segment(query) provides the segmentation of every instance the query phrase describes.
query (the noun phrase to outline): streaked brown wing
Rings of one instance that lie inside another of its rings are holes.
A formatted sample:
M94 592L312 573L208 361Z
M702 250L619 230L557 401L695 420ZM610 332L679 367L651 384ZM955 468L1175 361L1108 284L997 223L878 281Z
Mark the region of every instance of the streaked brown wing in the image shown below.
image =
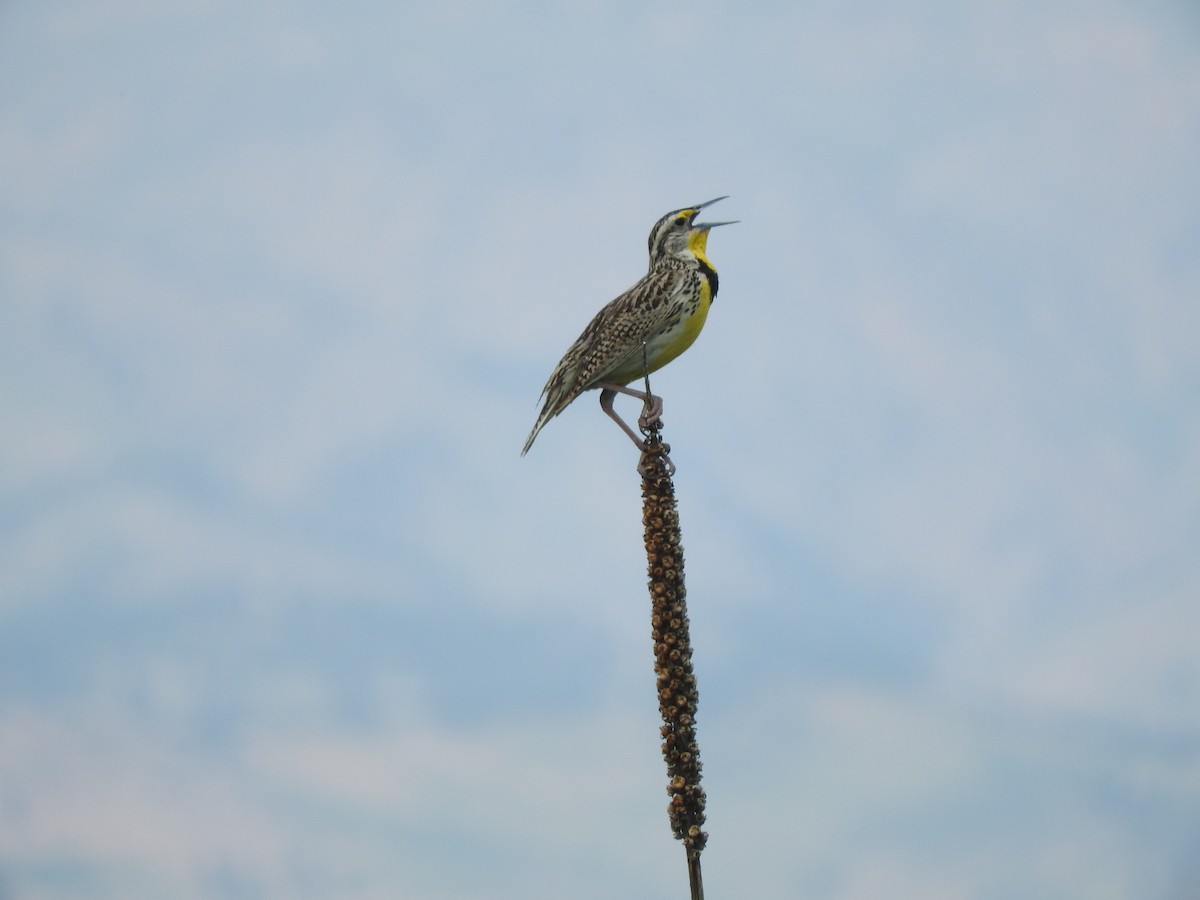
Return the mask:
M691 273L682 269L662 269L650 273L631 288L602 309L587 327L577 343L584 345L579 360L576 390L581 393L604 381L609 374L625 367L632 358L642 352L643 342L663 327L668 319L674 296Z

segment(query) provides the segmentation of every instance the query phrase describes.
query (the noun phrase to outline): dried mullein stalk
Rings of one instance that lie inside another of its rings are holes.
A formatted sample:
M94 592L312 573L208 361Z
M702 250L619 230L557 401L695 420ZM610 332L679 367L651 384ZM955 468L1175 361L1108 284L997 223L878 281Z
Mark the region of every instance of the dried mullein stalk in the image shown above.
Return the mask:
M686 848L693 900L702 899L699 859L708 836L702 829L705 819L705 795L701 785L701 764L695 730L698 690L692 664L679 519L671 475L675 469L667 456L669 447L661 441L659 420L642 423L647 439L639 468L642 479L644 533L648 562L657 691L662 721L662 749L668 772L669 816L673 832Z

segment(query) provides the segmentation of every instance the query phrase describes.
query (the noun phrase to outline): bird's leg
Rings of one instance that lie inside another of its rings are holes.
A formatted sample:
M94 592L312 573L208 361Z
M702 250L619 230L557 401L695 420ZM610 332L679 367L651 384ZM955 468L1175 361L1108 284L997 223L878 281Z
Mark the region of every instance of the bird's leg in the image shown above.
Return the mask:
M661 417L663 410L663 401L661 397L652 394L649 379L646 344L643 342L643 362L646 367L643 374L645 390L643 400L643 411L639 419L639 426L644 434L654 428L661 426Z
M645 450L644 441L637 437L629 426L618 416L613 407L613 403L617 392L643 400L643 409L638 422L640 428L645 431L660 422L663 409L662 398L647 391L638 391L627 386L610 383L602 383L598 386L602 389L600 403L605 412L619 424L641 449Z
M659 424L663 408L662 398L647 391L638 391L627 386L608 382L598 385L601 389L600 402L603 410L622 428L643 454L660 453L669 468L669 474L674 475L675 467L669 456L670 446L660 441L654 449L643 437L639 437L633 430L616 412L613 405L617 392L643 400L643 411L639 418L639 426L644 432Z
M620 416L615 410L614 405L615 396L618 392L636 396L647 402L645 395L640 392L633 391L622 385L603 383L601 386L600 404L605 413L616 422L642 452L646 452L646 444Z
M613 401L617 392L639 399L643 402L643 410L639 418L639 427L646 430L661 419L663 408L662 398L647 391L638 391L627 386L610 383L602 383L598 386L602 387L601 403L607 413L619 422L626 431L630 433L629 429L616 415L612 408ZM607 405L605 401L605 394L608 394Z

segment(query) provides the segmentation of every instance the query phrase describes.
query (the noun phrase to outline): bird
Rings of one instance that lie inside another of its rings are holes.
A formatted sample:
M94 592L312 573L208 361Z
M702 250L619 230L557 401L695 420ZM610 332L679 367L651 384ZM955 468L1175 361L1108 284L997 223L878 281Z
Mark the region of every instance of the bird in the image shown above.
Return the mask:
M665 366L689 348L702 330L719 285L717 273L707 255L707 241L710 229L736 222L695 222L700 211L728 197L724 196L667 213L656 222L648 237L649 269L645 276L601 309L569 348L553 370L539 398L545 401L520 455L526 455L544 426L584 392L599 388L601 407L644 453L648 446L616 412L612 405L618 392L643 400L644 412L638 424L646 427L661 415L662 398L645 392L630 388L626 385Z

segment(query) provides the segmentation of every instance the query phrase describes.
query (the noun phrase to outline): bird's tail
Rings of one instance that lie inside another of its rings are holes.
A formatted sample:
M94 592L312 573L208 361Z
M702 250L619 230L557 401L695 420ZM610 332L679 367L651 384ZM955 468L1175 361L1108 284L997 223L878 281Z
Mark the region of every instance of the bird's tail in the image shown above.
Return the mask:
M568 395L565 399L563 393L552 390L553 377L541 395L546 398L542 408L521 452L522 457L527 454L537 436L545 425L565 408L573 398Z
M525 456L533 444L536 437L548 420L544 412L539 417L527 439L521 452L521 457Z
M547 397L546 401L542 408L521 452L522 457L526 455L531 447L540 431L559 410L554 410L551 398ZM547 396L547 391L544 390L542 396Z

